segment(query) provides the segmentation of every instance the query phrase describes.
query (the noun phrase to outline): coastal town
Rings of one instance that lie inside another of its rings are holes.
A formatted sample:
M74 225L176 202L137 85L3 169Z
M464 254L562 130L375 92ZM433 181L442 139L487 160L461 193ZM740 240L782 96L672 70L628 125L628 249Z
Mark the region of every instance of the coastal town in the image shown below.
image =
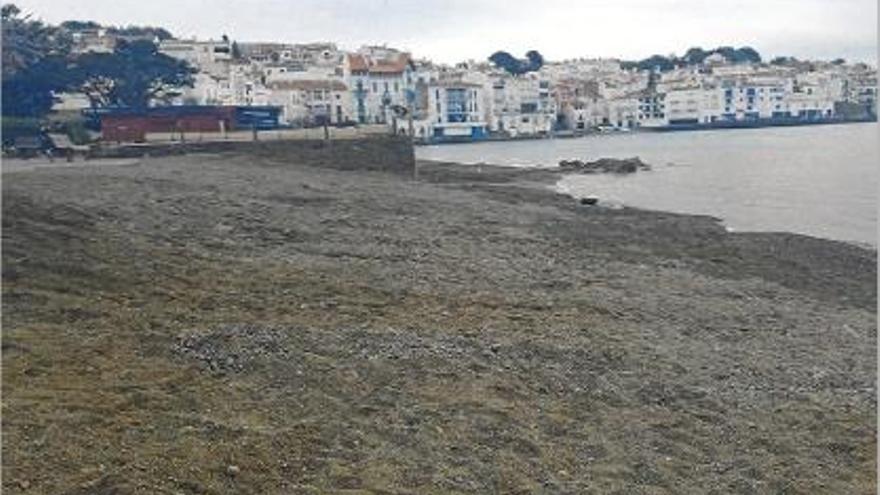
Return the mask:
M2 452L0 491L13 494L112 495L292 495L871 494L877 492L877 190L880 158L873 0L774 2L746 0L724 7L700 0L541 3L372 1L20 0L2 6L1 298Z
M485 59L446 66L388 46L365 46L349 51L329 42L296 44L236 42L225 36L212 40L163 38L149 31L139 37L155 42L160 53L185 62L196 70L192 86L150 103L156 106L177 106L198 113L197 107L248 107L266 109L268 120L260 128L385 125L395 133L408 135L420 143L581 135L593 132L741 127L876 120L877 72L871 65L843 61L803 61L785 56L766 61L748 47L749 57L739 58L740 49L691 50L674 64L659 55L637 64L614 59L577 59L545 62L538 52L531 52L531 66L518 70ZM120 37L99 26L86 25L73 29L74 53L112 52L120 39L131 41L133 36ZM79 111L95 105L84 93L57 94L56 111ZM215 120L199 131L224 131Z

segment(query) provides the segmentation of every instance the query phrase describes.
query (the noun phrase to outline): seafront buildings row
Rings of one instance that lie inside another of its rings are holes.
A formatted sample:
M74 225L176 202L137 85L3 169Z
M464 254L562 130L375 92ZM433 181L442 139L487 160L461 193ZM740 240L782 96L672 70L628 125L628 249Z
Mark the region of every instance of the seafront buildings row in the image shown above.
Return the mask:
M876 119L877 71L872 66L842 62L733 63L716 53L701 63L668 71L624 69L621 61L612 59L580 59L545 63L539 70L515 76L487 62L466 62L452 66L436 64L387 46L366 46L354 51L341 50L334 43L235 43L225 38L220 40L173 39L158 42L160 52L185 61L197 69L194 86L157 105L278 106L281 126L297 126L381 124L425 142L534 137L587 133L592 131L802 124L832 121ZM97 34L78 39L77 49L84 51L112 50L112 45Z

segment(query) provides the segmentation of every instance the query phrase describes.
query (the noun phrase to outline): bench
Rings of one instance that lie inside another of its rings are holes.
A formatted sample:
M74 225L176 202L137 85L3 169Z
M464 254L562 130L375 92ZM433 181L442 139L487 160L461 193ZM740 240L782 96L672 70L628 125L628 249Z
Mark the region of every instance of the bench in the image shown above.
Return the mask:
M46 147L44 141L38 136L21 136L14 138L11 149L15 156L22 158L32 158L46 153Z

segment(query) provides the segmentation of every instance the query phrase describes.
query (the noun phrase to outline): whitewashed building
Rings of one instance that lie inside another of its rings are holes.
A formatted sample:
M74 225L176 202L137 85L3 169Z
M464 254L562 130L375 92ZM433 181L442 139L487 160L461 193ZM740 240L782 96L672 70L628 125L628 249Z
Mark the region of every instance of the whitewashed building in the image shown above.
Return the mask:
M343 69L344 81L350 90L353 110L356 122L364 124L389 124L393 121L395 107L407 108L413 104L415 97L414 64L409 54L382 47L364 47L359 52L348 54L345 58Z
M488 126L491 131L507 135L511 137L524 136L539 136L548 135L553 131L557 117L557 110L555 100L551 97L549 81L531 73L518 76L505 75L498 78L493 84L492 112Z
M158 46L160 52L173 58L184 61L199 71L220 77L228 75L229 65L232 60L232 46L229 40L181 40L173 39L161 41Z
M116 45L116 38L108 34L106 29L102 28L96 28L94 29L87 29L81 30L71 33L71 51L76 54L91 53L112 53Z
M479 84L456 80L442 80L420 85L419 92L424 95L421 99L418 115L420 119L414 123L414 138L428 142L465 141L484 139L487 134L487 127L482 106L484 100L483 87Z
M606 100L599 95L598 82L594 80L586 81L575 79L565 79L557 82L553 88L553 94L556 104L560 123L566 129L577 132L585 132L602 124L605 113Z
M341 124L353 121L350 94L346 85L340 80L323 79L313 80L298 79L294 80L277 80L267 83L267 89L269 93L268 104L282 107L281 122L296 127L307 127L328 124Z

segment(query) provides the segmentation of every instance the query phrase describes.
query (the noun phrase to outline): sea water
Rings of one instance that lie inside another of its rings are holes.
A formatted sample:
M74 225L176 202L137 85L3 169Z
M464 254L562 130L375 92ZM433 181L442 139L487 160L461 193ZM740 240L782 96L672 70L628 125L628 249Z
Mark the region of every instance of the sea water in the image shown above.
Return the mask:
M572 174L564 176L557 186L560 191L575 196L597 196L604 205L618 205L719 217L731 231L784 231L877 246L877 216L878 170L880 166L880 136L876 122L851 124L677 132L619 132L575 138L427 146L416 149L420 159L519 166L555 167L561 159L593 160L604 157L639 157L653 169L628 175Z

